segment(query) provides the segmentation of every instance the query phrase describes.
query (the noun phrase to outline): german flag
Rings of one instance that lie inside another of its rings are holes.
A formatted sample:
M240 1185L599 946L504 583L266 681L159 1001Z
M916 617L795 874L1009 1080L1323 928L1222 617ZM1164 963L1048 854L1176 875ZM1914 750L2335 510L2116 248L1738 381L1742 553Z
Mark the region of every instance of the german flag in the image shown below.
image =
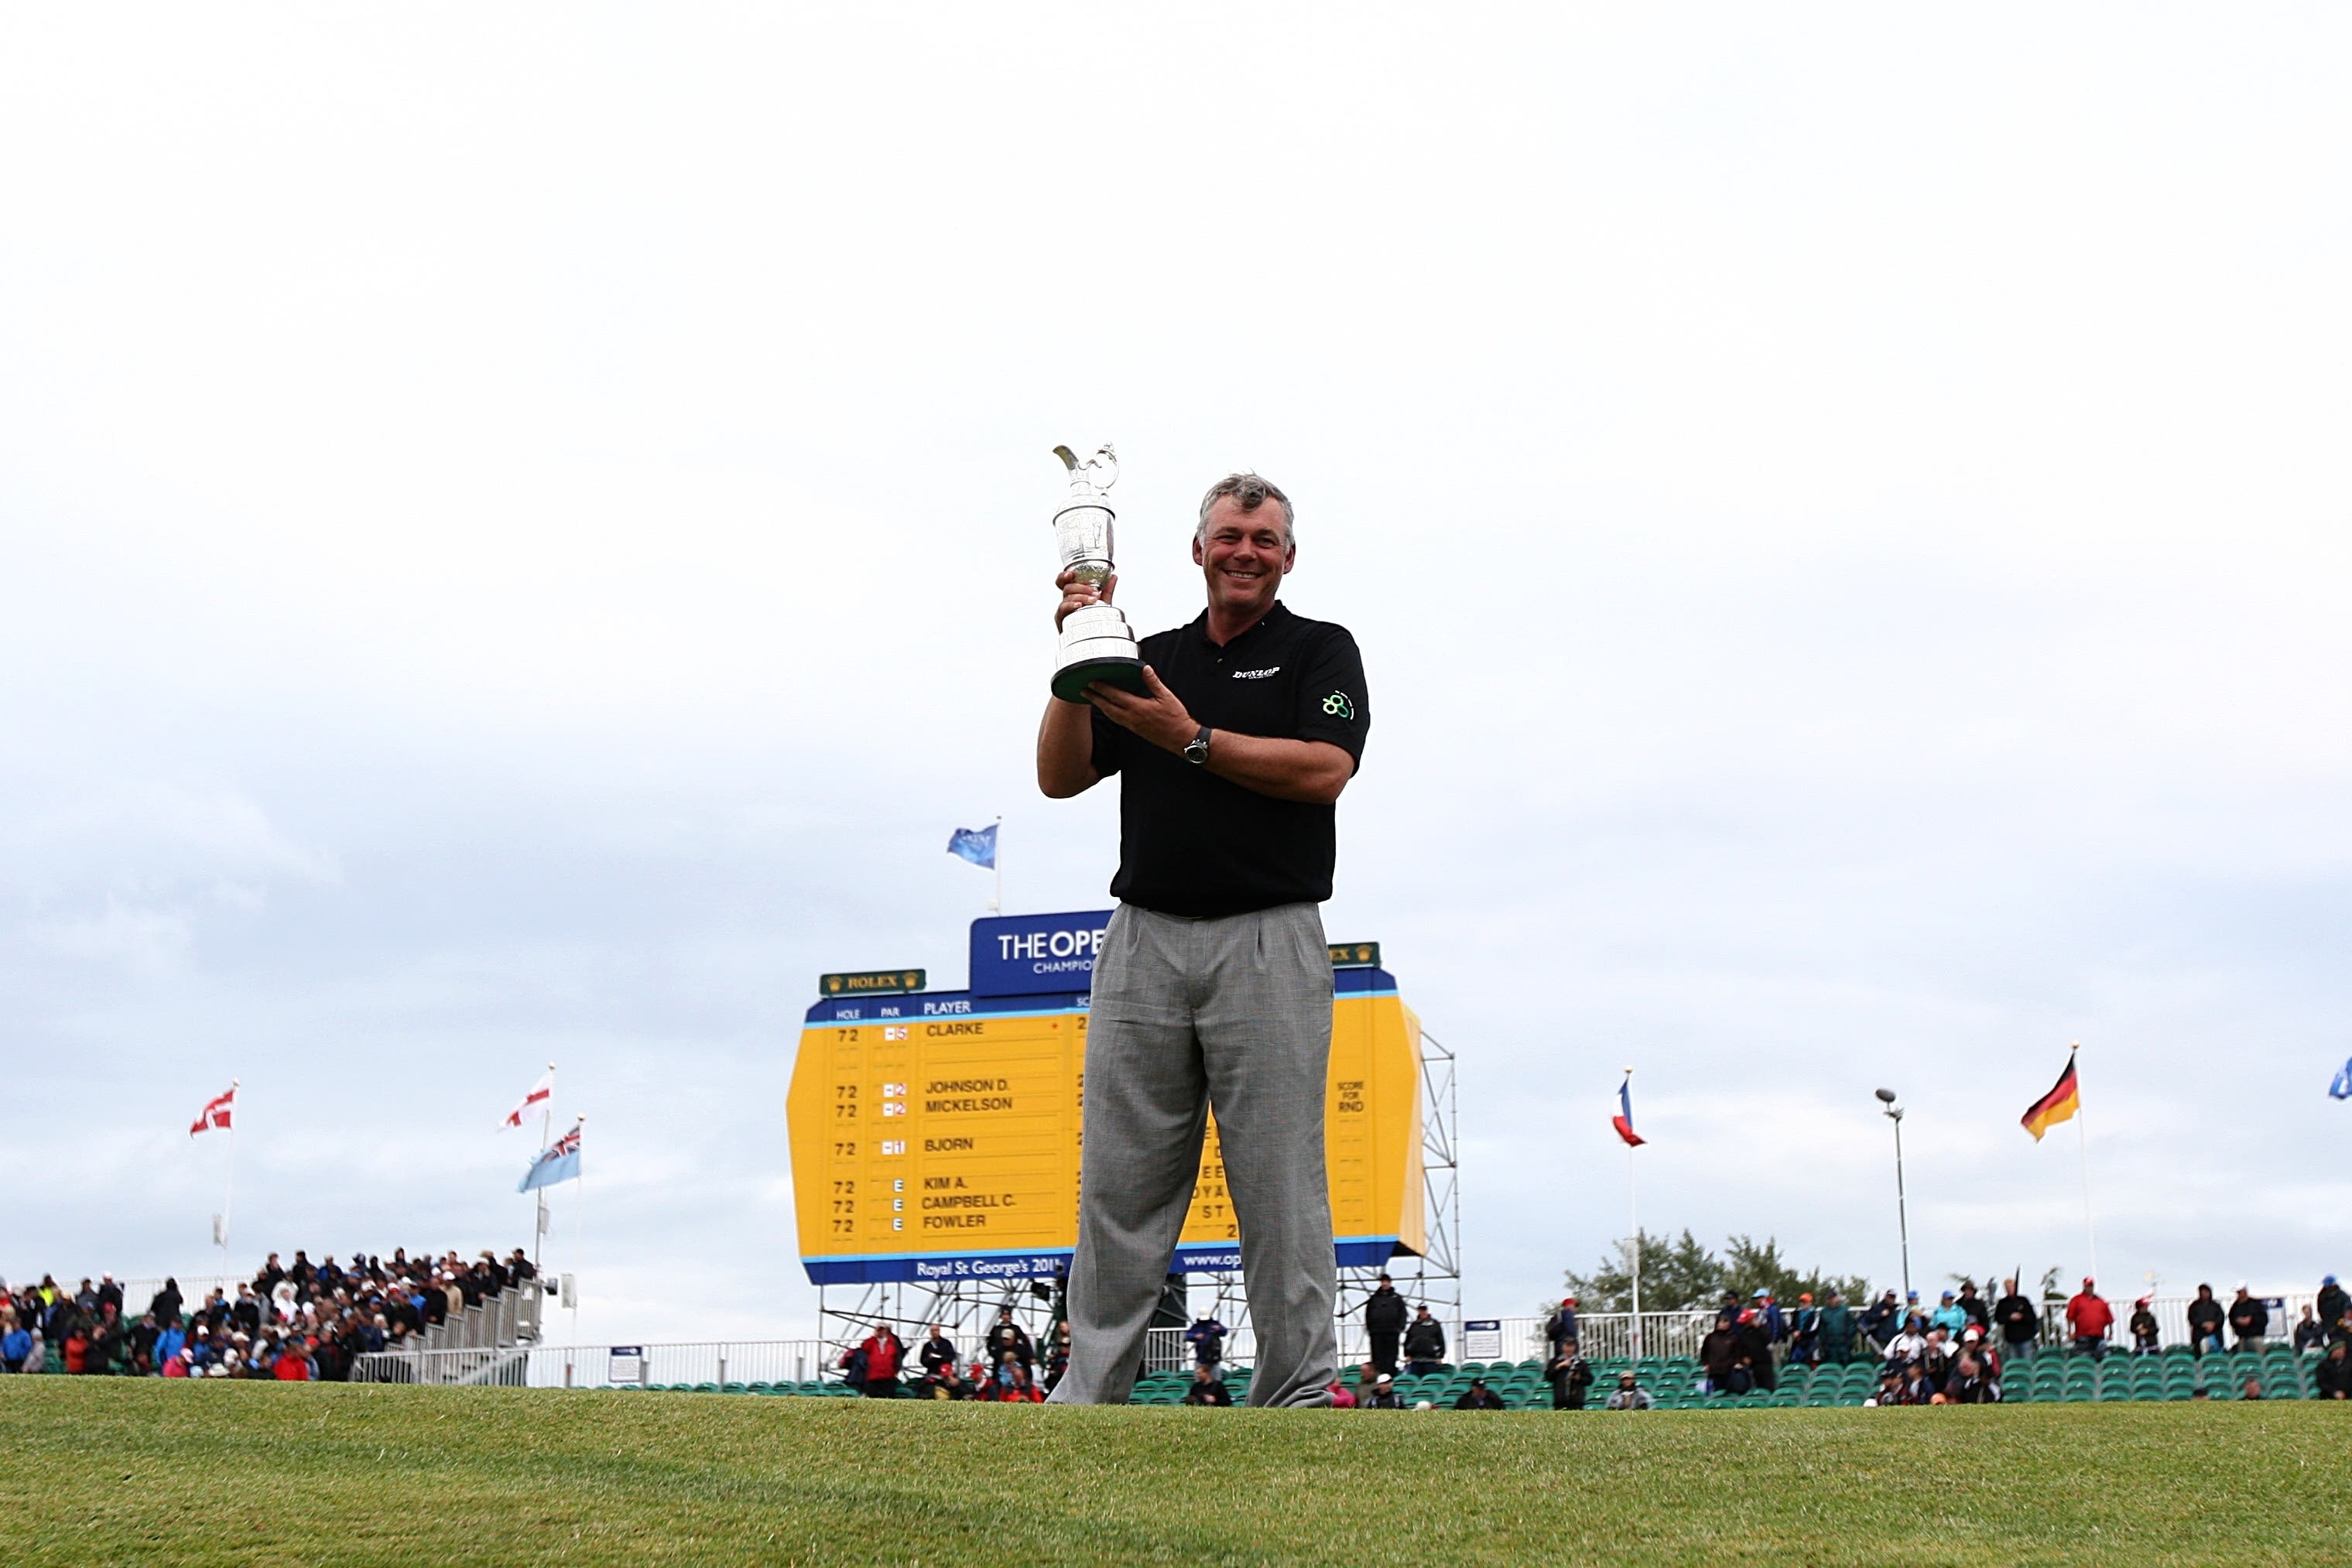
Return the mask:
M2079 1110L2079 1089L2074 1059L2071 1055L2067 1066L2051 1090L2034 1103L2021 1118L2021 1125L2039 1142L2050 1127L2074 1117Z

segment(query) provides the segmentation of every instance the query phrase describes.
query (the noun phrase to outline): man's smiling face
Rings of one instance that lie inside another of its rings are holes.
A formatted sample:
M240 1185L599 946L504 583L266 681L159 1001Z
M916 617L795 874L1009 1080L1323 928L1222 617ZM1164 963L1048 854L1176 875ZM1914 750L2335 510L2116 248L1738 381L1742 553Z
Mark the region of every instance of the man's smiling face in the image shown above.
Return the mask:
M1272 606L1282 576L1290 571L1296 560L1281 503L1268 500L1253 510L1244 510L1231 495L1218 498L1193 547L1193 560L1203 568L1211 606L1242 621L1253 621Z

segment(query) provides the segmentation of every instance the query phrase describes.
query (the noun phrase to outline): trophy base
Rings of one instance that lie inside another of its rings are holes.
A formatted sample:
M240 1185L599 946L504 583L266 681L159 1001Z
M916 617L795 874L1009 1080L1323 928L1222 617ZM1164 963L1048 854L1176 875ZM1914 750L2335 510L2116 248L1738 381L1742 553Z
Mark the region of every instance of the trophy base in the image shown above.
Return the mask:
M1086 687L1098 683L1141 694L1146 690L1140 658L1134 656L1091 658L1056 668L1052 680L1053 696L1065 701L1084 702Z

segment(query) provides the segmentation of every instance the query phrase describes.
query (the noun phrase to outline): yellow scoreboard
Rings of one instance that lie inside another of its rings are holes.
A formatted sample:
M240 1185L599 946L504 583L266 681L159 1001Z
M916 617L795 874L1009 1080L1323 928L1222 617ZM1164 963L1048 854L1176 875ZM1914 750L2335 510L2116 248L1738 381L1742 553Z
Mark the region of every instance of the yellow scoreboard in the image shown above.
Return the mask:
M972 926L974 990L955 994L889 993L890 978L920 972L827 976L827 996L808 1011L786 1106L801 1254L810 1279L819 1284L912 1279L944 1282L1055 1274L1066 1269L1076 1236L1087 994L1094 949L1108 912L983 919ZM1418 1023L1369 945L1335 952L1333 1027L1326 1131L1336 1257L1342 1266L1370 1266L1424 1247ZM1171 1273L1238 1270L1238 1234L1213 1121Z

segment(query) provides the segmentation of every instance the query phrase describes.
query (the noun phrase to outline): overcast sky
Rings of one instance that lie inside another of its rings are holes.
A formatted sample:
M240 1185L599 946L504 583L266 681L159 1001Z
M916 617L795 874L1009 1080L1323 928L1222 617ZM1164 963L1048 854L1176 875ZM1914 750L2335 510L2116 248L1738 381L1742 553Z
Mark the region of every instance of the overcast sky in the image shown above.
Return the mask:
M583 1279L590 1340L802 1332L815 1300L797 1266L782 1099L819 972L914 963L954 986L989 877L942 853L949 831L1001 815L1011 909L1097 909L1116 858L1115 798L1040 799L1029 752L1050 663L1055 443L1119 445L1123 606L1147 631L1198 611L1189 518L1212 479L1255 467L1298 504L1295 609L1349 625L1364 648L1377 722L1341 813L1333 938L1372 939L1460 1069L1469 1307L1518 1313L1626 1230L1625 1159L1605 1120L1633 1063L1648 1226L1778 1236L1799 1261L1891 1279L1897 1264L1885 1083L1906 1097L1915 1274L2087 1264L2074 1128L2035 1145L2016 1124L2080 1039L2100 1261L2111 1286L2309 1282L2343 1269L2352 1109L2324 1095L2345 1056L2352 852L2352 21L2340 7L1769 8L8 8L0 26L0 1152L9 1173L0 1275L205 1269L226 1141L184 1131L205 1099L241 1077L236 1254L524 1243L526 1136L490 1127L551 1058L564 1113L589 1112L584 1189L562 1193L551 1258Z

